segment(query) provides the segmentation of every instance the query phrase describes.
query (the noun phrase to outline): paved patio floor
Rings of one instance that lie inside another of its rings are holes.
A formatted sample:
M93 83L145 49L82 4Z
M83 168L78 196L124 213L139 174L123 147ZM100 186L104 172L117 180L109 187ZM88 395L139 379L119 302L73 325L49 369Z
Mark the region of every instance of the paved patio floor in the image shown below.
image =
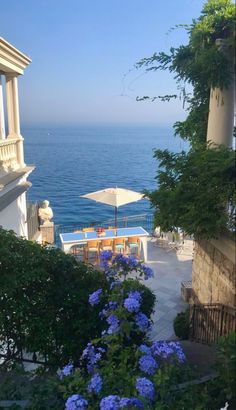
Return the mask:
M147 265L151 267L154 271L154 278L148 280L145 284L151 288L157 298L155 309L152 319L154 323L153 329L151 334L151 338L157 340L162 340L175 339L173 327L173 321L177 313L186 309L187 305L181 298L181 282L191 280L193 249L193 240L186 240L182 251L177 252L173 250L170 251L157 245L154 240L150 240L148 243L148 260Z

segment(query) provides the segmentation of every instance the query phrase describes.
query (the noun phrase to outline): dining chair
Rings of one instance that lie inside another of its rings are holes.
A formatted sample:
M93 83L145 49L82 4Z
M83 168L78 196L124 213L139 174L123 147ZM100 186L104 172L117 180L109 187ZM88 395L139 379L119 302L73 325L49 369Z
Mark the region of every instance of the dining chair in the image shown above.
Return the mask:
M85 246L81 244L77 244L73 245L70 249L70 254L74 256L77 260L84 260L85 258Z
M86 227L88 228L83 228L83 232L91 232L95 231L95 228L93 227Z
M115 238L113 244L114 242L114 252L122 253L125 254L126 242L126 238Z
M88 241L86 245L85 246L85 261L87 262L89 261L89 257L92 253L93 256L95 253L96 257L96 262L99 263L100 244L101 241L95 240L94 240L92 241Z
M134 253L137 254L138 258L140 258L140 238L138 237L130 237L128 238L128 242L127 244L129 253L132 254ZM133 252L134 251L136 252Z
M100 250L104 251L105 250L111 250L112 252L113 248L113 240L111 239L104 239L101 241L101 245Z

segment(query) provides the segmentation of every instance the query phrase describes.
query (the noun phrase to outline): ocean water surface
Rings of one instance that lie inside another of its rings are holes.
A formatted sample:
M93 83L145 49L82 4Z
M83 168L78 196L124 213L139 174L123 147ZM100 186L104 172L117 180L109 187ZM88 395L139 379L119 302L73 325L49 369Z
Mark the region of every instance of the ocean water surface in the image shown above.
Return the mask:
M112 207L81 198L80 195L109 187L117 186L138 191L145 189L155 189L157 185L155 179L157 167L157 162L153 157L153 150L159 148L163 149L167 148L176 152L187 148L187 144L180 139L173 136L172 128L163 128L147 126L82 126L75 128L66 127L60 128L25 128L21 130L25 140L25 160L27 164L34 164L36 168L29 178L33 185L28 193L28 199L32 201L41 201L45 199L49 200L54 213L54 220L56 224L84 223L96 221L103 221L114 216L114 211ZM141 201L120 207L117 216L128 216L150 212L149 200L141 200Z

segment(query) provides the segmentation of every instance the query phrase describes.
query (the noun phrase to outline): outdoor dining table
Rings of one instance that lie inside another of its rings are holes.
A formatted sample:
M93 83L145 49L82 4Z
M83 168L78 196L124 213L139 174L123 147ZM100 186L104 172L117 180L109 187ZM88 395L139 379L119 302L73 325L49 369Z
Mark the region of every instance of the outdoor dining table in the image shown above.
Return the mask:
M90 241L98 240L101 241L107 239L127 238L134 237L139 237L140 239L143 255L143 259L146 263L147 259L147 239L149 234L144 228L140 227L126 227L128 228L106 229L103 236L98 236L97 231L82 232L64 233L60 234L61 246L62 250L66 253L70 253L71 247L75 245L86 245Z

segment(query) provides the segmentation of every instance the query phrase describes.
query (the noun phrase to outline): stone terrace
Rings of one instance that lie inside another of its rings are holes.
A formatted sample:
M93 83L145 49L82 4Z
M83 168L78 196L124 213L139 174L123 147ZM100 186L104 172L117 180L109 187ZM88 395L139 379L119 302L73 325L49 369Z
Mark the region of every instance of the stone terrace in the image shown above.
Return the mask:
M183 247L183 250L177 252L173 250L168 251L168 248L159 247L155 242L155 240L150 240L148 243L148 260L147 265L151 267L154 271L154 278L147 281L145 284L151 288L157 298L155 309L152 319L154 323L153 330L151 335L151 339L160 340L176 339L173 328L173 321L177 313L186 309L188 305L181 298L181 282L191 280L192 272L193 244L193 240L186 240Z

